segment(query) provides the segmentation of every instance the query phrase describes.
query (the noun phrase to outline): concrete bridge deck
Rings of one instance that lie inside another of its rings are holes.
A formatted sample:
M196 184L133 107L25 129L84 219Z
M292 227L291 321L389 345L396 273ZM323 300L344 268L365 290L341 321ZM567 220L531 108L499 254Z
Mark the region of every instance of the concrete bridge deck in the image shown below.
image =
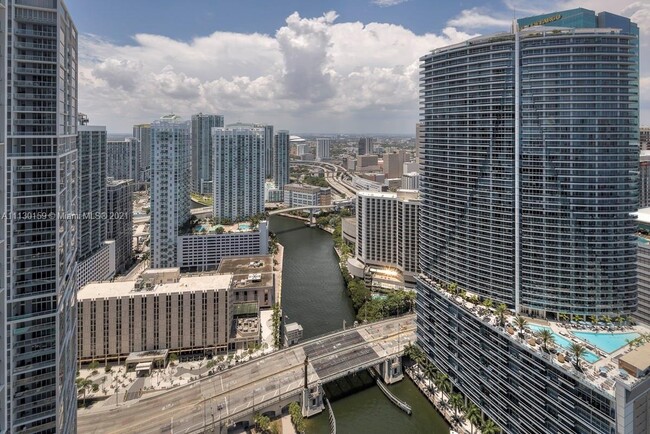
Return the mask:
M237 366L217 374L171 390L146 394L139 399L121 403L119 407L80 410L78 414L78 432L89 433L154 433L169 432L180 433L203 432L205 426L219 426L252 419L253 413L270 411L276 414L291 401L300 401L303 385L305 355L309 356L308 377L309 384L326 383L335 379L380 363L390 357L400 354L407 343L415 341L415 315L412 314L325 335Z

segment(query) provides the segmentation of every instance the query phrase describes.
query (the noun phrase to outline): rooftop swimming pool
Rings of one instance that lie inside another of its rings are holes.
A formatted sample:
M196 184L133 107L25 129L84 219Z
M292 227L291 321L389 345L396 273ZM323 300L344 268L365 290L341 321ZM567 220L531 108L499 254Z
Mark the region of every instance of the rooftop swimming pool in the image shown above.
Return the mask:
M535 332L545 329L550 330L553 335L555 343L566 350L569 350L572 342L566 338L554 332L548 327L533 324L529 324L528 328ZM593 363L597 362L600 358L596 354L592 352L587 350L582 358L589 363Z
M628 340L632 340L640 336L639 333L629 332L631 333L619 333L597 332L585 332L573 331L572 333L578 338L608 353L612 353L617 350L626 345Z

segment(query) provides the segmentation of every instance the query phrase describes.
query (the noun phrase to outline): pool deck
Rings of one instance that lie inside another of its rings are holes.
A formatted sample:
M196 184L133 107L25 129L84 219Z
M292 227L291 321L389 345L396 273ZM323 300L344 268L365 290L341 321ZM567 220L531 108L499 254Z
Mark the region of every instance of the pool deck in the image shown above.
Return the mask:
M573 342L582 344L587 348L601 357L598 361L592 364L584 361L584 373L591 383L595 385L599 388L614 394L614 387L615 381L620 381L626 384L631 385L638 380L634 377L628 375L624 378L619 374L618 361L619 357L632 351L627 343L612 353L608 353L601 349L572 334L573 330L589 332L591 330L576 329L568 324L557 322L551 322L547 324L555 332L563 336L567 339ZM634 326L625 326L623 330L618 331L618 333L636 333L641 334L650 332L650 328L640 325ZM601 367L608 370L606 377L600 373ZM610 333L605 330L600 333Z
M525 317L529 324L550 327L552 331L573 342L582 344L588 349L601 357L598 361L592 364L582 360L582 372L576 370L570 361L560 362L556 354L549 354L542 350L542 346L537 344L530 345L529 340L536 337L529 329L524 329L524 339L520 338L516 328L508 326L513 324L516 316L509 310L505 317L506 327L501 328L498 323L498 319L494 312L494 307L488 310L480 305L476 305L459 297L445 292L448 297L472 312L485 323L502 330L520 345L530 349L557 366L589 383L593 387L614 396L617 382L625 384L628 388L640 380L630 375L621 376L618 367L618 358L627 353L632 351L627 344L612 353L607 353L582 340L575 337L571 332L572 328L569 324L564 324L560 322L553 322ZM620 332L641 334L650 333L650 327L640 325L624 327ZM601 374L601 367L607 370L606 375ZM559 354L568 352L560 347ZM579 331L592 331L586 328Z

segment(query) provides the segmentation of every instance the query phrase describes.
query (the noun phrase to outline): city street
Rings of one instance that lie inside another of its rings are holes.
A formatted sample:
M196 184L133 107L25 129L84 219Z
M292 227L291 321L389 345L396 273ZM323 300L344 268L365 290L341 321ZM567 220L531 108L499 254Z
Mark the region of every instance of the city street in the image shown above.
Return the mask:
M78 431L86 433L127 433L168 432L173 427L174 432L193 432L213 422L236 422L236 417L252 412L263 403L267 405L275 399L283 399L294 396L297 401L303 382L303 371L305 352L313 352L309 366L309 383L314 384L323 378L318 372L329 378L344 375L359 362L372 363L401 350L407 342L415 341L415 329L414 314L403 317L346 330L298 345L240 365L216 375L168 391L145 394L142 398L124 403L114 407L100 406L86 410L80 410L78 414ZM332 370L330 362L335 362L340 367ZM322 359L327 359L328 363L318 364ZM359 354L365 354L360 361Z

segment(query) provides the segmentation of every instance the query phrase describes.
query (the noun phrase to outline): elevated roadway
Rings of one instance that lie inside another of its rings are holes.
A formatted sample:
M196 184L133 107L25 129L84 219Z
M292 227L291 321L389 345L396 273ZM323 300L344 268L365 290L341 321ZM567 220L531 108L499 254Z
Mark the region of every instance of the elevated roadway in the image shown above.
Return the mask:
M229 427L245 421L250 422L255 413L276 415L292 401L300 401L304 382L304 359L309 355L308 376L308 385L322 384L375 365L401 354L406 343L415 341L415 314L404 316L352 328L309 340L301 344L264 356L209 377L166 391L146 393L139 399L125 402L117 406L113 404L96 405L96 409L80 410L78 414L78 432L89 433L192 433L205 432L210 426L217 433L222 425L224 433Z

